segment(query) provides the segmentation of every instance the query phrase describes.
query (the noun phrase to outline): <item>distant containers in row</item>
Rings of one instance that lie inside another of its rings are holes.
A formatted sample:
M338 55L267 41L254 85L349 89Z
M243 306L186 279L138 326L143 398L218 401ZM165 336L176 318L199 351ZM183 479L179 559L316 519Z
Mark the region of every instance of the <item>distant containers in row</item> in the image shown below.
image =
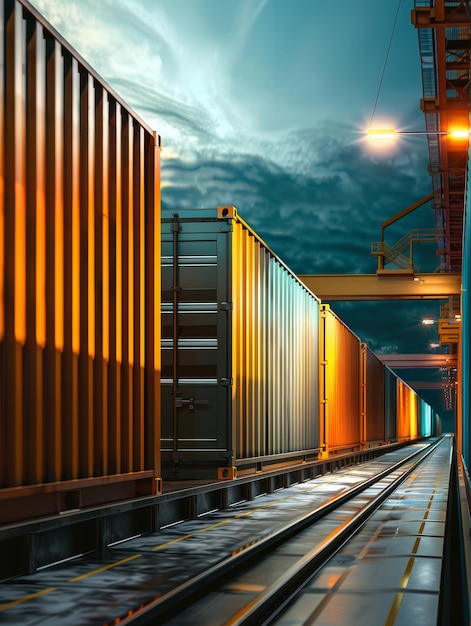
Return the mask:
M217 209L164 212L162 224L162 460L164 477L189 478L228 478L255 470L260 470L360 449L367 446L432 434L430 429L419 422L419 411L410 407L419 400L415 393L402 383L333 312L328 305L323 305L237 214L232 206Z

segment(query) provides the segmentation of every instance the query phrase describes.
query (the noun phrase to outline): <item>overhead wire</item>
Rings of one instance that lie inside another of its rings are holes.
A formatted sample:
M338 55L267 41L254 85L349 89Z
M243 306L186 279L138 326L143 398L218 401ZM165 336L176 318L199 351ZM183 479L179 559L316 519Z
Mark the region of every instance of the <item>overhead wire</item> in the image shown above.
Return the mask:
M385 59L381 75L377 93L369 126L369 130L371 130L381 90L389 57L390 52L395 31L397 23L402 0L398 0L398 3L394 21L389 41Z

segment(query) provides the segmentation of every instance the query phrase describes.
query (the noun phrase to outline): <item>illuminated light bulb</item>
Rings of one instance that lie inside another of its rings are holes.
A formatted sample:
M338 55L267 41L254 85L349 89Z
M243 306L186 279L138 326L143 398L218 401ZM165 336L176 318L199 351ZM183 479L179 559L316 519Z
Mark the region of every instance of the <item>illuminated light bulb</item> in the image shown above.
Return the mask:
M394 139L396 136L396 131L393 129L370 129L368 132L368 137L371 139Z
M427 325L432 325L434 324L434 320L429 318L427 318L422 320L422 324Z
M469 129L456 129L448 132L448 135L453 138L458 139L464 139L469 137Z

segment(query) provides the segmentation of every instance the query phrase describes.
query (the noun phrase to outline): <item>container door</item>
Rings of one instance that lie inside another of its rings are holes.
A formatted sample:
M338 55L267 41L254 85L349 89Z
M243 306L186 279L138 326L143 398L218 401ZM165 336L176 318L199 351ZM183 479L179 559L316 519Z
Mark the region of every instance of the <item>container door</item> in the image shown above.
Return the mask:
M162 230L162 451L163 475L178 478L215 478L218 467L232 464L228 420L230 393L228 346L228 318L230 311L227 294L227 262L228 224L213 220L163 219Z

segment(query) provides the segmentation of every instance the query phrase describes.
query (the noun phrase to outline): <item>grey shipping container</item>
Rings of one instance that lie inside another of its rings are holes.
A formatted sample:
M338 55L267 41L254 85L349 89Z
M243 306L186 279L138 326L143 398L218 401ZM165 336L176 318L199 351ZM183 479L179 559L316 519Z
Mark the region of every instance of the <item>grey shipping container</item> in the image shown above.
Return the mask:
M213 477L228 478L247 472L317 458L319 450L319 301L237 214L233 206L204 210L182 210L177 213L162 212L162 469L164 477L193 478Z

